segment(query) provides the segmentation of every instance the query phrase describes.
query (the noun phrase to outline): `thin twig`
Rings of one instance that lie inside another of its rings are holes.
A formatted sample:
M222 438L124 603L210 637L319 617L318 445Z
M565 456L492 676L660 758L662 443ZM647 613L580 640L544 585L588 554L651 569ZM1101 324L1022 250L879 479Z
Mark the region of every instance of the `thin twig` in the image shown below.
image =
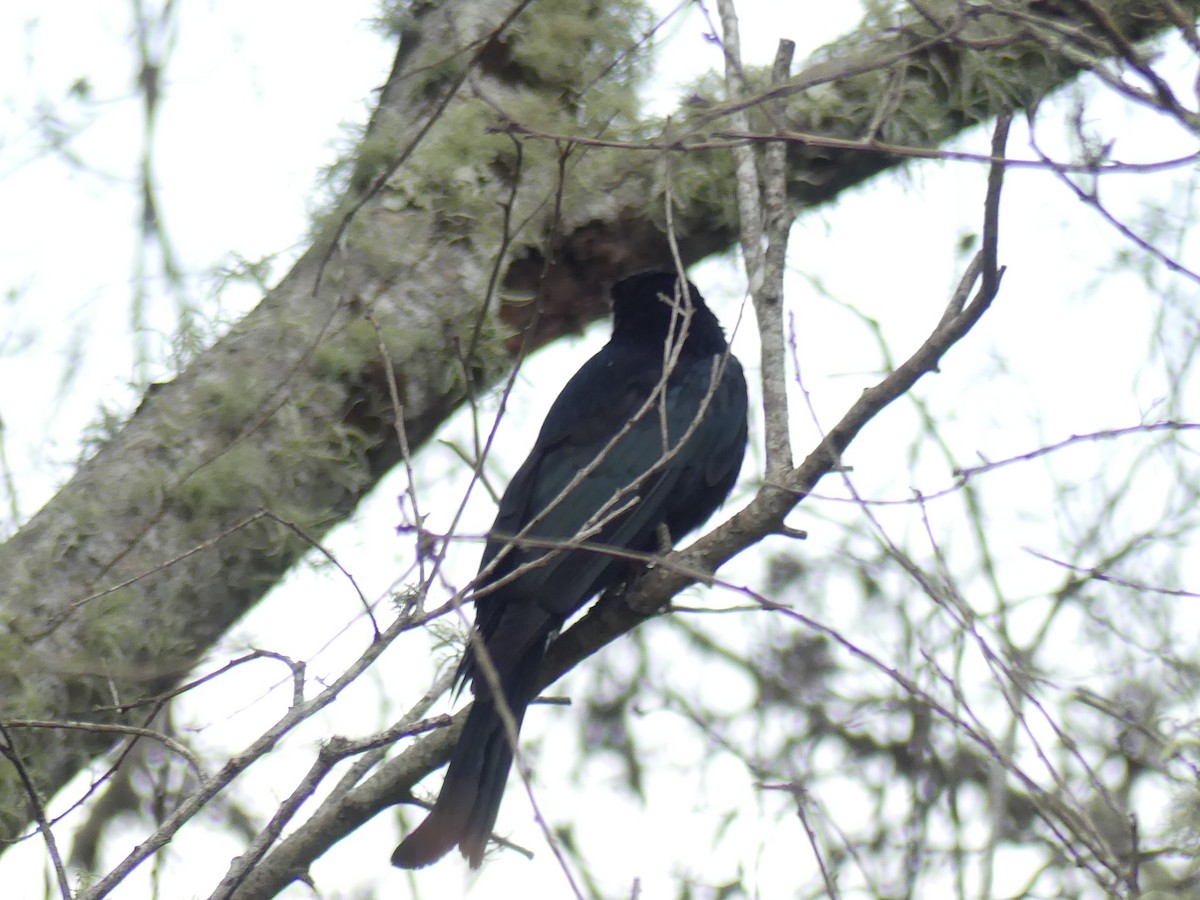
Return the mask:
M163 732L151 729L125 725L94 722L63 720L42 720L11 719L0 722L0 728L62 730L70 730L104 734L121 735L146 738L157 742L185 760L199 780L204 780L205 774L203 766L190 749Z
M47 846L47 850L56 874L56 881L63 900L71 900L71 890L59 850L38 791L7 728L7 723L0 722L0 755L7 759L16 770L24 788L29 807Z
M366 671L392 642L400 635L423 623L424 617L399 617L328 687L310 700L292 707L270 728L241 753L233 757L213 776L204 780L194 792L183 799L156 831L139 844L110 872L82 893L76 900L100 900L120 885L130 872L168 843L185 823L205 807L209 801L219 793L252 764L275 748L279 741L296 727L337 698L344 689Z

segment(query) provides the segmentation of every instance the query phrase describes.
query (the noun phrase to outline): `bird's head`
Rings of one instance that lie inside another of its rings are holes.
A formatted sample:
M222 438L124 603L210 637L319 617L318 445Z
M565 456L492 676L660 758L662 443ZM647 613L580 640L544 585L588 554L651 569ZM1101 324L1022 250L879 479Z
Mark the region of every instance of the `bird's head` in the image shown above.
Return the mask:
M684 334L684 350L702 353L721 353L727 347L720 326L696 286L673 271L662 269L651 269L631 275L615 283L612 288L614 329L614 338L653 342L661 346L669 335Z

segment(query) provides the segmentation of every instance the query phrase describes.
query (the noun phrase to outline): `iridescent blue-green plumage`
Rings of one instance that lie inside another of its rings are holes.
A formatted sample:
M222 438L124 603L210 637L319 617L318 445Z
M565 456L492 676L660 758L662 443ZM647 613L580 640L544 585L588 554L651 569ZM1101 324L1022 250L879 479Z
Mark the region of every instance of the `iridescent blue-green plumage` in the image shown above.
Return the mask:
M475 629L459 674L471 683L476 698L451 758L439 798L427 819L402 842L391 858L394 865L411 868L430 864L457 844L473 868L479 865L497 815L512 760L512 750L475 651L481 642L498 673L503 696L519 727L526 709L535 696L536 680L547 647L566 618L606 587L640 569L619 551L658 552L664 527L673 541L700 526L727 497L738 475L747 442L747 393L741 366L730 354L720 325L689 281L684 295L675 273L655 270L628 277L614 285L612 339L575 374L552 405L530 454L507 487L485 548L473 597L476 608Z

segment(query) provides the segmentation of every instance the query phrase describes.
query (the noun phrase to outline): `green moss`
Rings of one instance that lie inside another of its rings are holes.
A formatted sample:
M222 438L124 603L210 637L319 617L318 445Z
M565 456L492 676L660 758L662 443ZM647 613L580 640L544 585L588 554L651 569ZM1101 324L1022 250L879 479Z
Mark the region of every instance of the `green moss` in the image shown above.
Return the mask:
M237 373L231 373L226 377L206 379L196 383L196 395L208 427L214 427L224 433L238 434L260 414L260 392L251 389Z
M414 18L422 7L430 4L433 0L405 0L401 3L394 0L386 0L380 4L378 13L371 21L371 25L382 34L403 39L410 31L413 26Z
M378 358L378 338L375 329L367 319L354 319L349 322L334 339L321 341L314 352L314 358L317 371L324 377L344 380L348 378L361 375L371 361Z
M236 442L184 480L175 491L174 497L206 530L228 512L251 509L256 505L269 505L270 489L279 475L268 455L249 442Z
M474 220L495 215L494 173L514 151L511 137L486 133L486 125L496 119L495 113L478 100L469 100L448 109L428 136L421 152L395 174L389 182L389 190L404 197L406 207L436 213L444 222L452 216Z
M402 208L368 208L358 213L350 222L346 231L346 240L384 280L391 280L418 263L432 239L426 232L431 224L429 217L406 211L410 204L397 192L391 192L388 197L389 205L394 201Z
M331 464L326 469L324 475L329 484L338 486L351 495L358 495L369 481L369 469L366 457L369 450L376 446L381 438L367 435L358 429L347 425L341 425L332 428L328 441L318 446L300 436L285 448L285 455L303 455L310 459L322 459ZM310 510L293 509L287 512L288 519L306 527L319 524ZM328 511L322 510L321 515L327 515Z
M98 453L121 429L131 416L128 410L116 409L106 403L101 403L92 420L84 426L80 444L80 463Z
M669 171L672 195L677 198L687 198L688 204L707 211L702 218L711 223L723 223L728 227L735 227L737 222L736 184L731 150L720 150L701 155L692 153L675 154L671 157ZM667 229L664 197L660 193L649 205L646 212L665 233Z
M478 73L492 83L487 104L466 89L443 111L418 148L390 177L384 202L394 218L355 223L349 237L383 275L411 264L409 247L426 247L428 239L447 241L468 240L483 247L502 244L497 206L498 191L517 182L517 207L511 221L542 220L552 204L558 169L558 148L550 141L522 139L488 129L511 121L554 134L618 134L633 124L639 106L636 91L648 54L634 47L653 22L643 3L632 0L540 6L515 20L501 37L482 48L478 56ZM361 192L397 163L416 133L412 121L383 113L376 117L358 149L352 188ZM409 77L421 80L406 89L428 98L440 98L472 58L472 52L452 53L414 41ZM392 31L421 27L420 16L385 9L381 17ZM432 214L433 236L424 230L403 240L406 227L431 228L410 221L405 212Z
M9 613L4 621L0 621L0 659L13 660L20 658L27 647L27 639L21 635L27 630L27 625Z
M86 639L85 650L93 656L92 661L75 660L74 664L84 671L93 667L99 675L115 663L118 671L126 668L122 663L131 644L130 634L140 635L136 643L143 647L145 639L153 635L154 630L147 627L144 614L144 598L131 587L124 587L92 599L80 607L75 614L81 624L80 633Z
M633 43L652 27L653 19L643 3L630 0L610 2L543 4L514 23L507 38L512 63L526 73L529 83L571 93L590 110L591 103L609 101L621 93L631 95L645 72L636 59L640 54L631 51ZM599 114L607 118L612 109Z
M400 155L415 134L410 123L403 122L387 110L380 110L358 145L351 183L352 189L358 194L364 194L379 176L385 172Z

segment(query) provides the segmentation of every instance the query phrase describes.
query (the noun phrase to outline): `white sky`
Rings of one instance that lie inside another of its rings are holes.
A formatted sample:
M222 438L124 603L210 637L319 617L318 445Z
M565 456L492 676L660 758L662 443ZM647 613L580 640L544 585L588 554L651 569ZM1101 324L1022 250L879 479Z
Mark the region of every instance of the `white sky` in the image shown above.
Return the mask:
M9 1L0 11L0 210L0 288L21 291L13 301L0 300L0 410L23 517L32 514L70 473L82 431L103 403L123 412L134 404L129 289L137 211L131 199L140 126L123 5ZM165 221L199 301L213 297L210 270L235 254L250 260L277 253L276 278L301 247L319 169L337 158L343 123L364 121L394 51L364 24L373 3L212 2L184 4L177 51L172 55L156 153ZM946 417L946 434L963 456L1003 457L1070 434L1149 421L1167 385L1138 373L1151 324L1144 286L1133 276L1104 274L1121 244L1046 174L1015 171L1007 179L1001 257L1010 266L1000 300L985 322L918 391ZM975 165L930 163L851 192L834 208L803 217L793 231L789 304L800 323L799 357L823 427L828 427L878 372L879 356L871 337L829 297L877 317L897 355L915 347L938 317L965 261L954 252L960 235L979 230L984 171ZM654 780L647 811L615 789L566 793L548 772L538 799L551 819L565 819L584 802L579 834L617 895L639 877L644 897L673 896L676 882L670 863L709 845L711 822L691 813L694 785L683 772ZM413 877L388 867L396 820L384 815L318 862L313 875L330 897L374 886L382 896L405 896L410 877L423 896L503 897L564 895L562 877L533 829L519 788L511 788L499 824L539 853L533 863L505 853L468 881L456 858ZM333 574L297 571L237 628L215 661L259 645L310 660L312 675L337 672L363 645L356 598ZM428 683L424 650L410 642L332 712L241 783L237 797L265 817L308 764L317 741L330 732L358 736L389 723ZM705 785L706 796L752 797L766 812L737 820L709 861L715 879L737 862L760 898L788 897L793 891L800 835L781 798L757 798L742 768L722 759ZM284 709L278 673L263 663L190 698L180 717L199 746L227 753L244 746ZM393 477L330 542L370 596L379 596L402 573L409 552L394 539L400 483ZM742 34L747 62L768 62L781 35L798 41L798 56L841 33L857 19L857 4L797 3L789 22L773 2L742 3ZM516 467L532 428L568 373L606 338L602 328L529 361L516 390L517 405L497 445L513 450L495 465ZM162 894L168 898L207 895L238 848L215 824L196 823L177 839ZM653 103L666 110L689 77L721 62L702 17L694 10L668 28L673 54L661 66ZM1103 128L1120 134L1116 157L1144 162L1189 152L1193 146L1166 129L1109 104ZM89 123L70 148L90 167L82 172L42 149L30 126L43 100ZM859 488L903 498L919 469L864 450L853 459ZM737 317L743 284L729 260L706 263L693 276L728 326ZM1107 182L1106 197L1116 210L1132 214L1142 199L1169 201L1181 178L1170 174ZM42 846L33 841L0 857L0 884L29 884L27 896L41 896ZM540 712L531 715L524 737L545 755L574 753L574 725ZM426 492L450 490L459 467L450 452L432 446L422 459ZM912 411L902 403L872 426L871 446L889 447L912 427ZM1014 548L1050 543L1060 522L1026 519L1012 537ZM1060 575L1049 566L1027 565L1009 576L1021 591L1035 593ZM63 100L71 83L86 75L101 105L86 112ZM252 289L231 289L219 298L225 316L234 317L259 300ZM814 532L803 552L817 556L834 540L803 510L796 523ZM647 739L670 751L674 718L648 716ZM1061 152L1067 130L1049 112L1040 135L1044 148ZM751 367L757 356L748 319L734 346ZM753 583L760 566L750 559L724 571L731 580ZM590 784L602 787L618 773L601 759L587 768ZM476 501L466 531L486 528L490 508ZM797 414L797 450L804 453L816 431ZM168 334L176 313L166 304L152 311L153 321ZM929 490L949 485L944 472L923 468ZM964 136L960 145L985 153L987 135ZM469 578L477 548L466 547L458 564ZM1028 156L1017 123L1011 155ZM1008 369L1004 378L988 376L1000 354ZM123 896L136 897L147 888L135 880ZM110 845L113 862L129 847ZM1022 490L1043 489L1023 475ZM286 897L312 896L296 886Z

